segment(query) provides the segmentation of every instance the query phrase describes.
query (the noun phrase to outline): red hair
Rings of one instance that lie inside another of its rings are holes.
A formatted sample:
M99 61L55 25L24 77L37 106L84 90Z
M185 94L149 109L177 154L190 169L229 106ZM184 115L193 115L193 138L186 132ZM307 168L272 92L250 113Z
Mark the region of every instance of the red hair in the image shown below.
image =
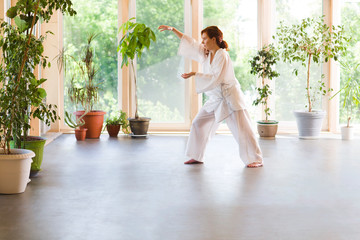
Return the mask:
M210 39L214 38L215 37L217 45L221 48L228 50L228 46L227 42L223 40L223 34L221 30L216 26L210 26L208 27L207 27L201 31L201 34L206 33Z

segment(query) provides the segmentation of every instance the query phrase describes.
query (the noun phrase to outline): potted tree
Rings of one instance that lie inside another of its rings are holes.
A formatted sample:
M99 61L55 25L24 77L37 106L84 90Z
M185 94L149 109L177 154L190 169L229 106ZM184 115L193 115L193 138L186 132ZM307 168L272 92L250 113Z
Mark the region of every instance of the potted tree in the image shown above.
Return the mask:
M75 133L75 136L78 141L84 141L86 137L86 133L87 129L85 128L79 128L85 124L84 117L87 113L86 111L82 116L81 116L73 120L72 116L69 112L65 111L65 118L64 120L66 124L70 127L74 129Z
M86 138L99 138L101 133L103 123L106 112L98 110L94 110L94 106L98 101L98 93L100 89L99 87L100 83L97 81L96 76L98 69L95 65L94 60L95 55L92 43L98 35L96 34L90 34L85 45L81 48L80 52L76 56L68 55L63 49L58 56L58 64L60 71L63 67L66 75L67 67L73 67L70 85L68 89L68 93L70 100L76 107L80 105L83 110L74 112L77 118L82 117L86 123L79 128L86 128ZM84 117L84 113L86 113Z
M34 26L38 23L40 19L45 22L49 21L53 12L58 10L71 15L77 13L72 9L70 1L62 0L58 1L52 0L48 0L42 1L38 0L36 1L17 1L16 5L9 9L6 14L9 18L14 19L15 25L2 21L0 27L0 45L2 57L1 56L0 83L2 87L0 91L0 126L1 140L0 167L0 193L20 193L25 191L29 176L32 158L35 154L29 150L19 149L27 145L22 143L28 139L28 132L30 128L30 118L38 118L43 121L48 125L58 119L56 112L56 106L48 105L44 103L46 92L41 86L47 79L37 79L34 73L35 67L39 65L44 68L48 66L47 58L43 54L43 42L46 36L40 35L37 36L33 34ZM12 140L16 149L11 149L10 144Z
M151 41L155 42L156 38L155 33L148 27L142 23L131 22L136 18L131 18L126 22L121 25L119 32L122 31L123 36L120 41L118 46L118 50L122 56L122 60L121 67L126 66L130 63L134 78L135 94L136 109L135 110L135 118L129 118L130 126L133 135L133 137L142 136L146 136L148 130L150 118L144 117L139 118L138 111L137 91L136 76L136 70L134 65L134 61L135 57L141 58L143 50L150 47Z
M105 124L105 126L110 137L117 137L118 134L121 128L124 133L129 133L128 126L129 128L129 124L128 122L126 113L121 110L120 110L119 114L113 116L106 119Z
M327 62L331 59L338 60L339 56L346 50L346 44L349 40L345 36L343 26L339 26L330 28L324 21L324 17L318 17L316 18L307 18L302 20L300 24L295 24L287 27L283 21L277 29L276 37L281 56L284 62L292 63L293 62L300 62L302 66L307 69L307 73L306 84L307 110L294 112L296 119L299 132L299 137L305 139L314 139L319 137L323 119L325 115L325 111L321 110L314 110L312 104L314 100L322 95L328 94L332 89L326 88L322 77L320 81L314 83L310 79L310 71L311 63L320 64ZM293 71L294 75L298 75L298 69L296 67ZM315 93L311 94L313 90Z
M349 124L354 114L354 107L357 109L360 103L360 85L359 80L355 77L360 75L358 70L360 63L352 65L341 61L340 62L342 69L346 75L347 79L343 87L331 97L331 99L340 93L343 93L342 106L346 110L347 120L347 125L342 127L341 128L341 134L343 140L349 140L353 139L354 135L354 127Z
M277 132L278 126L278 121L274 120L269 120L271 110L268 104L268 99L272 92L271 87L265 82L266 78L271 80L276 77L280 75L278 72L273 69L276 63L279 59L279 53L275 49L273 44L265 46L250 60L251 68L250 73L255 75L261 79L260 87L256 87L257 93L258 91L258 96L256 100L254 100L253 105L258 106L260 103L263 107L264 114L266 118L257 122L257 127L260 137L265 138L274 138Z

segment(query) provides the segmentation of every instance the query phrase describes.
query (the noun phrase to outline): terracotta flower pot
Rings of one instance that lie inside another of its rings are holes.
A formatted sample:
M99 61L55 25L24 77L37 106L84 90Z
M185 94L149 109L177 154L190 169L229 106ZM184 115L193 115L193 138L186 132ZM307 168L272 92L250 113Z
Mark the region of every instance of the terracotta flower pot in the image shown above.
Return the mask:
M75 129L75 136L78 141L84 141L86 137L86 135L87 129L85 128L81 128L83 129Z
M120 130L121 126L122 125L107 125L106 127L110 137L117 137L117 136Z
M99 138L102 130L103 120L104 122L104 116L106 113L107 112L99 111L92 111L88 113L83 117L85 124L81 127L80 128L82 129L87 127L86 138ZM84 111L78 111L74 113L76 116L78 118L84 114Z

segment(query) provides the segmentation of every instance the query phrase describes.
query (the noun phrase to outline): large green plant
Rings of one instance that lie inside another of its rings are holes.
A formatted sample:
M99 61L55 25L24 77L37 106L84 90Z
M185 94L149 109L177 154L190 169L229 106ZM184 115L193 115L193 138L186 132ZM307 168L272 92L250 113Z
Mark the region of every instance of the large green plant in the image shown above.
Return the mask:
M40 23L40 19L44 22L49 22L54 11L59 10L64 13L72 15L77 14L72 8L72 2L68 0L18 0L16 5L7 10L6 16L14 20L15 25L2 21L0 27L0 45L1 49L0 76L0 84L2 87L0 90L0 121L1 145L5 153L10 154L10 141L14 139L15 147L20 148L22 139L26 139L30 126L30 118L38 118L43 121L48 125L57 119L56 106L45 104L46 92L41 86L46 80L45 78L37 79L34 73L34 69L39 65L44 68L51 65L47 62L47 57L43 55L44 48L43 43L46 37L40 34L37 36L33 34L35 25Z
M355 76L359 74L359 71L360 63L355 64L357 65L352 65L345 62L340 61L341 67L347 77L346 81L343 87L330 98L333 98L340 93L343 93L343 100L342 105L345 110L346 108L347 118L347 127L350 127L350 121L352 118L354 109L358 107L360 103L360 84L359 79Z
M135 100L136 104L135 117L137 119L139 118L138 113L137 89L136 78L136 73L134 65L134 60L136 56L139 60L141 58L143 50L150 47L151 41L155 42L156 38L155 33L148 27L142 23L131 22L136 18L130 18L127 22L123 23L119 29L119 32L122 32L123 36L119 43L118 50L121 54L122 58L121 68L125 65L128 66L130 60L131 67L133 71L134 76L135 92Z
M324 17L318 17L316 18L307 18L302 20L300 24L296 24L288 26L281 22L274 37L277 41L280 51L282 59L286 62L292 63L293 62L300 62L302 66L307 67L307 80L306 95L308 102L307 106L310 113L312 110L312 104L313 100L310 92L315 89L310 80L310 69L312 61L317 64L327 62L331 59L337 60L346 50L346 46L349 40L345 35L343 26L339 26L330 28L324 21ZM326 89L324 82L323 83L321 78L319 88L314 90L324 95L328 93L332 89ZM296 76L298 73L298 69L294 69L293 72Z
M261 78L261 87L256 87L257 93L258 91L258 96L256 100L254 100L253 105L258 106L256 105L262 104L264 107L265 116L266 116L265 122L268 122L268 118L271 112L270 108L268 105L268 99L272 92L271 88L266 82L265 84L265 79L271 79L278 77L280 74L273 69L276 63L279 59L279 54L275 49L273 44L265 46L260 50L257 53L250 61L251 69L250 73L257 76L259 78Z

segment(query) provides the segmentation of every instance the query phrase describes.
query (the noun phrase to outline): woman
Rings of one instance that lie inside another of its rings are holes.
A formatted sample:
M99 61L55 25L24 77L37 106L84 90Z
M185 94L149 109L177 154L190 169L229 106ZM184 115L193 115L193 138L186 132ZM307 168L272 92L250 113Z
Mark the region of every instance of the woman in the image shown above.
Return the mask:
M244 102L244 97L239 84L234 74L234 70L229 55L226 51L228 47L227 43L223 40L223 35L219 28L215 26L208 27L201 31L202 45L173 27L162 25L158 27L161 32L167 30L172 32L181 39L178 54L192 59L203 64L204 73L191 72L180 75L185 79L195 76L196 85L196 91L208 95L209 99L199 111L192 124L186 150L186 156L191 159L184 164L202 164L204 154L206 145L210 137L214 135L221 122L225 120L234 137L239 145L240 157L247 167L254 168L263 166L262 154L254 133L251 127L251 121Z

